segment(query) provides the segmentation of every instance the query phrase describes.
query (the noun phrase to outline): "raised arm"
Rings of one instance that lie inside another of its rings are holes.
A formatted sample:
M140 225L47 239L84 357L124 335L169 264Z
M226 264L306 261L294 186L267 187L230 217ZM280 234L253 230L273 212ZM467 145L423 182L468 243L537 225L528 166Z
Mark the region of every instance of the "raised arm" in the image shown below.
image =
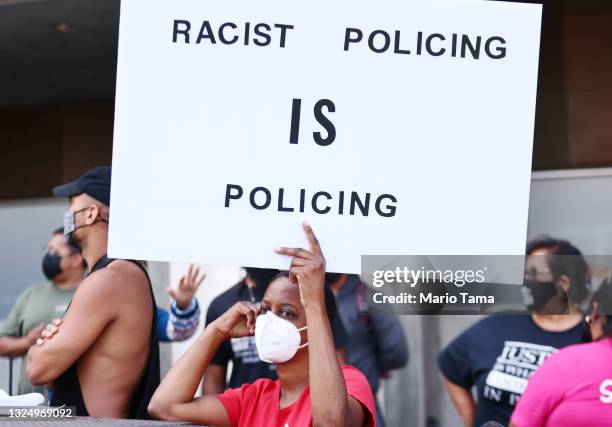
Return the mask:
M344 426L359 426L363 425L365 417L364 409L356 399L348 395L344 378L335 349L330 324L326 312L324 289L325 277L325 261L319 244L310 226L304 223L304 230L309 241L310 251L294 248L277 248L278 253L293 257L290 272L290 279L299 285L301 300L306 312L309 355L309 380L313 419L313 426L325 425Z
M102 333L106 326L116 318L115 303L117 296L115 291L121 284L114 271L102 270L83 281L75 293L71 304L60 325L48 325L52 333L39 340L37 345L31 347L28 353L27 375L32 384L46 384L55 380L73 364L96 340Z
M259 306L248 302L239 302L205 329L203 333L189 349L169 371L154 394L148 408L149 413L156 418L171 421L188 421L206 425L229 426L230 422L227 412L221 402L213 396L204 396L194 399L197 388L215 353L222 342L229 338L253 335L255 326L255 320L259 312Z

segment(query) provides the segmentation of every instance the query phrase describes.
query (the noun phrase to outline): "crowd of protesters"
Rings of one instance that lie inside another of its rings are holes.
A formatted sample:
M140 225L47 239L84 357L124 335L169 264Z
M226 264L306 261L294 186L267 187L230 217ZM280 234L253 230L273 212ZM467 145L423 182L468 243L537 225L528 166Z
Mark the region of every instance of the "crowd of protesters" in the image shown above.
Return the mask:
M388 313L364 315L361 279L356 275L326 272L325 255L310 225L303 225L309 248L278 248L277 252L291 259L289 271L246 267L246 277L214 299L206 311L204 330L164 378L160 378L159 342L182 341L192 337L200 324L201 311L195 295L206 276L192 265L176 286L166 289L171 299L168 311L157 306L145 262L107 258L111 169L101 166L86 173L79 180L53 189L56 196L69 199L63 227L52 232L41 265L48 282L23 290L6 320L0 323L0 356L26 357L16 394L37 392L45 395L52 406L75 406L77 415L98 417L176 420L219 426L385 426L377 395L381 378L408 364L408 343L398 316ZM451 398L464 426L481 426L491 422L518 427L553 426L610 426L612 417L612 280L605 281L594 293L588 265L580 251L567 241L544 237L529 243L526 252L524 287L528 314L502 314L485 317L455 338L438 356L439 368Z

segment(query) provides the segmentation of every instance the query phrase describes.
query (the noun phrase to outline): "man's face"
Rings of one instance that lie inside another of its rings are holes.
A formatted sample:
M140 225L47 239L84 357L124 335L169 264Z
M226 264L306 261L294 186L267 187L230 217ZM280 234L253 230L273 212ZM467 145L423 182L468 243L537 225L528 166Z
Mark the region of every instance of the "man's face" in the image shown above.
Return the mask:
M79 194L81 195L74 196L69 199L69 210L72 214L74 222L74 230L71 237L71 242L76 243L82 242L85 227L94 223L97 215L99 214L99 209L94 200L86 194ZM67 224L63 225L67 228Z
M92 205L90 197L83 193L69 198L69 209L74 213L81 211L84 209L88 208Z

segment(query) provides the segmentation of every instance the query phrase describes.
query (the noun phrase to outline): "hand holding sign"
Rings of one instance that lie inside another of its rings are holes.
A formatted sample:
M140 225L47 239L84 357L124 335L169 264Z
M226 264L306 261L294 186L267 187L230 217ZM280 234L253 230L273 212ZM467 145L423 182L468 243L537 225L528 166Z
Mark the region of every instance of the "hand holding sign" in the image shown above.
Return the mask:
M303 228L309 243L310 252L300 248L290 248L282 247L275 250L278 254L293 256L290 267L289 274L290 281L298 284L300 292L300 297L302 304L306 307L310 304L317 304L324 303L324 294L325 270L326 262L318 241L312 229L309 224L303 222Z

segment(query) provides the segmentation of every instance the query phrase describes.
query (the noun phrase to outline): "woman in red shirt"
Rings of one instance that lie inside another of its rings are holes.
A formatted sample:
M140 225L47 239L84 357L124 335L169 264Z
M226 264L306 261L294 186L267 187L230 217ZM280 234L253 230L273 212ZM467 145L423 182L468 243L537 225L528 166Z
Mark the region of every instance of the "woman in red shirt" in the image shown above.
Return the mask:
M267 426L292 427L316 425L335 426L374 426L375 414L373 395L365 376L355 368L339 365L330 328L330 319L335 311L333 295L325 283L325 260L318 242L310 226L304 223L304 228L311 251L297 248L277 248L277 253L293 257L289 272L272 280L261 303L239 302L207 327L195 343L168 373L153 396L149 405L149 413L155 418L177 421L188 421L206 425L225 426ZM236 389L230 389L219 395L194 398L198 385L219 345L226 339L243 337L254 334L260 359L276 364L278 380L261 379Z

